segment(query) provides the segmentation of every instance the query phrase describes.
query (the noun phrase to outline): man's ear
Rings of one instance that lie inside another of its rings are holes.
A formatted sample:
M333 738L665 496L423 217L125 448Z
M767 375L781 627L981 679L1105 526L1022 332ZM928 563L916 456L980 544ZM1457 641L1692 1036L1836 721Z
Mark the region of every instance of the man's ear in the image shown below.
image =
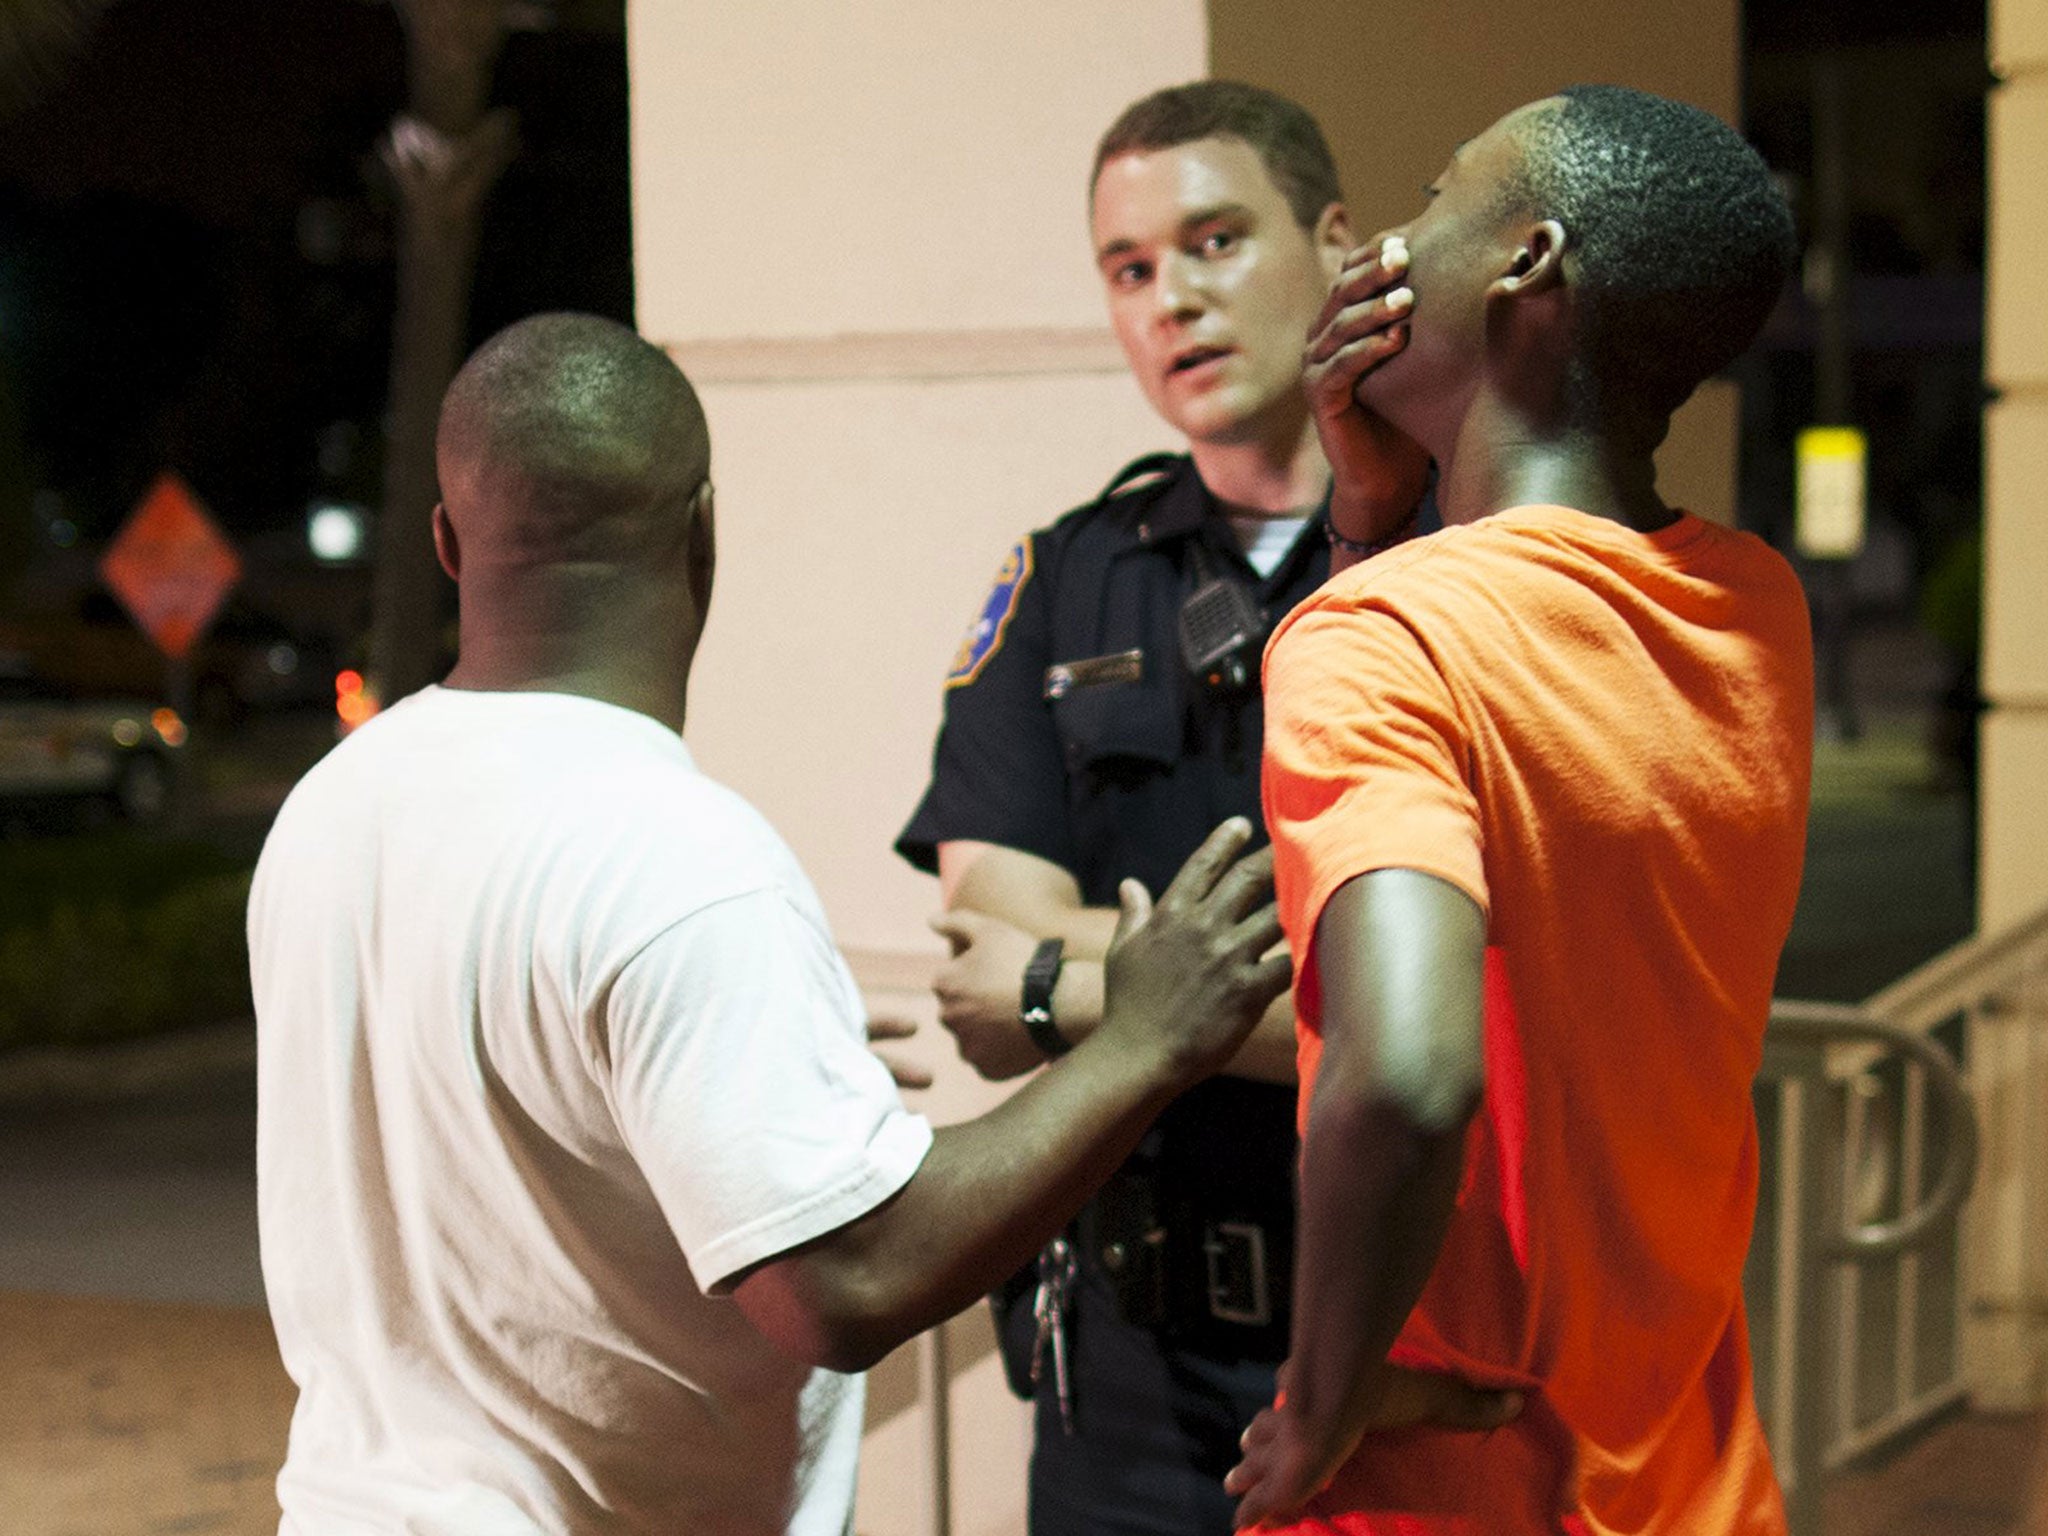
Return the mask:
M1311 232L1312 240L1332 282L1341 270L1345 259L1358 243L1343 205L1333 201L1324 208Z
M438 559L443 571L453 580L460 582L461 555L459 539L443 503L437 502L432 513L433 538Z
M692 504L687 514L685 575L697 621L701 626L708 611L715 571L715 542L714 493L711 481L707 478L692 498Z
M1561 287L1565 280L1564 261L1566 233L1557 219L1545 219L1525 230L1513 249L1508 269L1489 286L1489 295L1525 298Z

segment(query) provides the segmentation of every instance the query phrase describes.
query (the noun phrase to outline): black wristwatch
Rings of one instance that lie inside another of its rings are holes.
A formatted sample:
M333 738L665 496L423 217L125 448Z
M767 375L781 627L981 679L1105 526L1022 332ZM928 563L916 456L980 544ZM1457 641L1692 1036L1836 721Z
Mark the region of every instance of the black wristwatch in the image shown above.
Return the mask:
M1060 1034L1055 1024L1052 1004L1054 991L1063 965L1063 939L1054 936L1039 943L1024 971L1019 1019L1034 1044L1050 1059L1065 1054L1072 1044Z

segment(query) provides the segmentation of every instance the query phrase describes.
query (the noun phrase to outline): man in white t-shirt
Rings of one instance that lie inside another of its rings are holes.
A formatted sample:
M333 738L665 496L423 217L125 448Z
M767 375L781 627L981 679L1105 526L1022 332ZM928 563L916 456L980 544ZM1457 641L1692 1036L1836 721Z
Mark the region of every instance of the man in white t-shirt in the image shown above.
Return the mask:
M694 392L666 356L622 327L587 316L524 320L485 345L453 383L441 416L435 540L461 595L461 657L444 684L403 701L350 736L294 789L267 841L251 898L250 939L260 1037L259 1196L265 1282L285 1364L301 1390L279 1488L284 1532L841 1533L849 1526L863 1400L857 1369L991 1289L1062 1225L1174 1094L1227 1060L1285 980L1264 855L1234 863L1250 829L1234 821L1203 847L1157 904L1129 888L1101 1027L1068 1057L981 1120L937 1131L906 1109L863 1037L864 1011L804 873L758 813L696 769L678 731L713 570L708 434Z

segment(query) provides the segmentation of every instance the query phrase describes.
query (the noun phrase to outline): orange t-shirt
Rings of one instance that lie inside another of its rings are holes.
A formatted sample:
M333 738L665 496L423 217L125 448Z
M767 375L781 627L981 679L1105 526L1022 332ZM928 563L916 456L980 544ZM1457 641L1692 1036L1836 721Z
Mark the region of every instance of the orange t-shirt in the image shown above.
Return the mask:
M1528 1393L1522 1417L1488 1436L1428 1430L1369 1436L1301 1528L1359 1533L1782 1533L1782 1506L1754 1406L1740 1283L1757 1193L1758 1143L1750 1090L1801 872L1811 756L1812 664L1808 610L1790 566L1758 539L1687 517L1650 536L1562 507L1528 505L1422 539L1340 574L1286 618L1267 649L1265 801L1282 918L1297 965L1304 1124L1321 1047L1310 941L1326 901L1347 880L1382 867L1422 870L1465 890L1488 915L1485 1096L1468 1135L1463 1189L1441 1256L1391 1358Z

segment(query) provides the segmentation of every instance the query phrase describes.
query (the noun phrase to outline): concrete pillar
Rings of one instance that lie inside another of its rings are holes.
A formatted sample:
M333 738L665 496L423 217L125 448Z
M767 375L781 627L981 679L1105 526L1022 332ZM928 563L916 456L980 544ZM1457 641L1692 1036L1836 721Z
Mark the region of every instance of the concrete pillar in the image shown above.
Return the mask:
M1990 65L2002 83L1990 95L1986 374L1996 397L1985 418L1985 562L1983 686L1991 707L1982 724L1979 929L1991 935L2048 907L2048 606L2041 599L2048 575L2048 279L2038 255L2048 237L2048 76L2048 0L1991 0ZM2012 1015L1972 1033L1985 1059L1973 1063L1986 1145L1966 1251L1965 1355L1980 1404L2037 1408L2048 1400L2048 1175L2048 976L2037 976L2013 1001Z
M2003 82L1990 96L1986 373L1998 397L1986 412L1984 688L1991 703L1983 744L1981 928L1993 931L2048 905L2048 626L2048 605L2040 600L2048 570L2048 274L2038 257L2048 233L2048 183L2040 170L2048 160L2048 0L1992 0L1991 67Z
M719 551L716 597L691 691L688 739L703 766L751 798L787 836L814 878L873 1010L929 1020L936 887L889 852L925 781L946 669L1004 554L1023 532L1091 496L1127 458L1175 443L1128 380L1107 328L1086 234L1086 180L1096 136L1131 98L1206 72L1206 19L1198 0L1038 0L1030 6L957 5L943 0L634 0L629 11L638 325L697 381L711 421ZM1003 1385L979 1309L875 1372L857 1523L864 1536L1021 1531L1029 1423ZM918 1050L941 1070L924 1106L938 1120L960 1119L994 1098L929 1026ZM933 1381L948 1379L950 1473L936 1451Z

